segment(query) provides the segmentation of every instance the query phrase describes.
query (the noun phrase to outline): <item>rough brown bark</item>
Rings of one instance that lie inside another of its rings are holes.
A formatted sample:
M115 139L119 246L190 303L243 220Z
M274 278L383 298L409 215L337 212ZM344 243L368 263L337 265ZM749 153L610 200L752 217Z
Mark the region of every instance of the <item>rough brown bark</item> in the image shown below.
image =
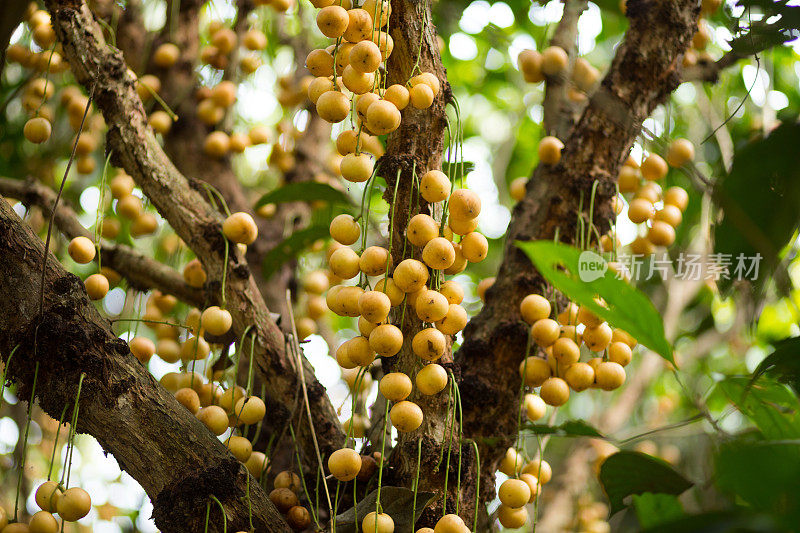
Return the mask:
M103 114L108 127L107 142L113 153L113 162L130 174L160 213L200 259L208 275L208 287L212 295L220 295L223 270L227 270L225 293L226 306L233 318L233 333L239 337L250 327L249 334L255 338L255 367L265 385L274 419L288 421L293 414L293 400L300 385L294 359L286 349L284 335L271 318L253 277L235 246L230 245L228 263L224 261L225 241L221 233L221 216L205 201L205 189L195 181L189 181L175 168L158 143L148 126L144 110L135 90L135 82L118 51L105 43L98 24L94 22L91 12L81 0L49 0L47 4L58 36L77 80L87 88L95 85L95 102ZM309 363L304 359L306 381L316 432L323 455L341 446L343 435L334 410L322 386L316 379ZM299 444L308 456L314 456L314 449L308 424L302 423L298 433Z
M529 183L526 197L515 207L508 231L503 260L495 284L487 293L485 306L466 328L464 342L456 357L464 376L461 387L464 404L464 432L479 443L484 468L481 485L488 496L493 487L493 475L499 460L516 433L517 404L520 381L518 366L525 354L527 327L520 317L518 305L525 295L543 290L545 283L522 252L514 245L517 240L552 239L557 231L563 242L574 242L580 200L586 212L593 183L597 182L593 224L602 232L608 229L612 215L609 201L615 193L615 177L646 117L680 82L680 61L696 29L699 6L690 0L667 3L650 0L630 0L626 6L631 25L601 85L567 138L560 163L550 167L539 165Z
M5 63L6 50L9 44L10 39L15 29L22 21L23 16L28 3L24 0L7 0L3 5L0 11L0 73L2 73Z
M110 267L128 280L133 288L143 291L155 289L174 296L185 302L201 307L207 298L205 291L189 286L177 271L134 249L121 244L102 242L100 254L103 265ZM55 204L56 194L53 190L32 180L14 180L0 177L0 194L17 199L29 207L38 206L48 220L51 215ZM69 239L81 236L94 240L94 235L81 225L74 210L62 200L57 208L54 220L55 226Z
M250 528L247 495L248 472L205 427L160 386L128 349L127 344L116 336L88 299L80 279L64 270L52 254L48 254L44 284L43 312L39 315L43 243L4 200L0 200L0 252L4 258L0 278L0 295L6 306L0 317L0 353L6 362L12 349L17 349L9 366L9 376L18 383L19 397L30 397L37 363L36 397L43 410L58 420L63 407L74 404L81 373L86 374L81 390L77 431L91 434L144 489L153 501L156 524L164 531L193 533L204 530L205 510L212 494L222 502L228 519L228 527L242 530ZM285 532L290 530L256 481L250 477L249 495L253 511L253 523L257 531ZM213 506L209 531L223 531L221 512Z

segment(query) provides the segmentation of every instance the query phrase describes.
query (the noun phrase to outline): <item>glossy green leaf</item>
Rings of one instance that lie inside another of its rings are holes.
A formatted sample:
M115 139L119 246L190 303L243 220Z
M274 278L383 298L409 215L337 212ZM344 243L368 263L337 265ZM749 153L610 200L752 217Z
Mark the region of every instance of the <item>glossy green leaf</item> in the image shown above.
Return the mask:
M557 426L553 426L542 424L526 424L522 426L522 430L541 435L551 434L563 437L584 437L605 438L596 428L581 420L569 420Z
M591 252L582 252L575 247L550 241L518 242L518 246L526 253L538 270L547 281L573 301L588 308L612 326L625 330L641 343L674 364L671 346L665 337L662 319L647 296L627 282L616 277L613 272L608 270L606 262L598 255ZM599 306L594 299L598 296L602 297L608 307Z
M390 486L383 486L380 493L380 500L382 512L389 514L393 519L396 531L410 531L427 505L434 499L435 493L419 491L416 497L416 505L414 505L414 492L406 488ZM376 488L357 504L356 508L351 508L336 516L336 533L355 533L361 530L361 522L368 513L375 511L378 493Z
M292 259L297 257L301 252L309 247L317 240L329 237L329 226L317 225L296 232L287 238L266 254L262 263L262 269L264 278L269 279L283 264Z
M795 39L800 35L800 8L796 5L789 5L786 1L763 0L739 0L738 5L745 8L737 23L744 25L745 29L738 34L729 44L734 51L744 55L752 55ZM752 20L751 8L756 8L764 16L759 20Z
M611 505L611 515L625 508L624 499L629 496L636 494L650 493L678 495L690 488L693 484L664 461L642 453L627 451L620 451L608 457L603 463L600 470L599 479Z
M641 528L651 528L659 525L679 518L685 515L684 509L677 497L672 494L654 493L646 492L639 495L632 495L633 506Z
M800 522L800 499L797 492L800 487L800 439L788 440L762 441L740 438L722 444L715 458L716 481L721 490L736 498L740 498L757 510L771 512L778 516L786 523L795 526Z
M776 376L778 380L791 386L796 393L800 394L800 337L794 337L774 343L774 351L762 361L753 373L755 379L766 373Z
M746 377L729 377L717 385L735 406L757 426L764 436L769 439L785 439L800 438L800 402L794 394L783 384L764 378L754 381Z
M301 201L305 202L322 201L334 204L348 204L352 202L346 193L327 184L310 181L303 182L289 183L265 194L257 201L255 208L257 209L265 204Z
M467 175L475 169L475 163L468 161L461 162L457 161L452 163L444 162L442 164L442 171L452 180L460 180L466 178ZM460 187L460 184L456 185Z
M800 169L795 152L800 144L800 124L782 124L767 137L750 143L736 152L730 173L717 181L713 194L715 202L723 209L723 217L714 230L715 252L723 254L731 260L728 277L722 277L718 282L722 289L728 289L735 278L755 279L756 288L760 288L779 264L781 251L789 242L800 224ZM758 253L762 258L758 267L758 276L746 270L752 263L749 258L757 257ZM776 280L780 287L786 287L788 282L784 275ZM737 272L740 256L745 260L745 268Z

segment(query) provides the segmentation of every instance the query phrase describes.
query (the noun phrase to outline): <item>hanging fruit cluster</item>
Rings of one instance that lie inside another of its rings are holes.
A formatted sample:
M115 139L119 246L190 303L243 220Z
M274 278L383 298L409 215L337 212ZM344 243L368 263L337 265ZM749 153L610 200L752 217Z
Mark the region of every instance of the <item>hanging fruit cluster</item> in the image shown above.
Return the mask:
M316 19L320 31L327 37L336 40L328 48L312 50L306 58L306 66L315 79L308 85L308 96L320 117L331 123L340 123L350 116L357 127L352 131L343 131L337 140L337 147L343 158L340 163L340 174L349 182L365 182L373 175L374 159L362 150L369 151L370 135L384 135L395 131L401 124L401 111L410 105L418 109L426 109L431 106L440 89L440 82L433 73L421 73L413 76L405 85L395 84L387 87L385 62L393 51L394 43L387 30L391 9L390 2L383 0L367 0L359 7L338 5L328 0L314 0L313 4L320 9Z
M621 169L618 178L618 188L621 194L626 195L628 207L627 216L630 221L639 226L639 234L630 244L630 252L636 255L648 256L654 253L657 247L668 247L674 243L677 229L683 218L683 213L688 206L688 193L680 187L674 185L665 190L657 183L665 178L670 167L679 168L690 163L694 158L694 147L690 141L678 138L669 145L666 159L655 153L649 154L639 166L633 158L628 159ZM601 238L601 248L607 252L615 251L618 246L612 232ZM621 212L623 205L622 199L616 198L613 206L617 214Z

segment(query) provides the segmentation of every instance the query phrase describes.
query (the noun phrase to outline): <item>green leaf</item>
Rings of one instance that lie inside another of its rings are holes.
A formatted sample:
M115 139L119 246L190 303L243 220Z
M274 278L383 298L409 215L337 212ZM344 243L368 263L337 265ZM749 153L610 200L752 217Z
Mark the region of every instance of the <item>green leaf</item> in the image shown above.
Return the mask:
M766 438L771 439L800 438L800 402L794 394L784 385L765 378L754 381L746 377L730 377L718 383L718 386L734 405L755 424Z
M300 201L306 202L319 201L324 201L333 204L348 204L352 202L346 193L327 184L310 181L304 181L302 182L290 183L277 188L263 195L256 204L256 209L266 204Z
M683 506L675 495L669 494L644 492L643 494L632 496L633 505L641 528L651 528L679 518L685 516Z
M394 521L395 531L409 531L419 518L421 514L427 506L435 497L435 493L419 491L416 497L416 506L414 506L414 492L406 488L390 486L382 486L380 494L380 499L382 512L389 514ZM357 504L356 508L351 508L336 516L336 533L355 533L360 529L363 518L369 513L375 511L378 491L375 489ZM356 509L358 523L356 526Z
M717 511L688 516L667 522L644 530L643 533L770 533L785 533L785 528L780 528L771 517L759 514L755 514L742 509Z
M755 286L759 290L779 264L781 251L789 242L800 224L800 210L796 209L800 201L800 167L797 163L795 151L800 144L800 124L783 124L765 138L753 142L736 151L730 173L717 181L713 195L716 202L723 210L723 218L714 230L715 251L720 254L726 254L732 261L728 280L724 276L718 281L722 290L732 287L731 280L737 277L735 269L738 257L751 258L761 255ZM780 287L787 287L788 281L785 276L776 279ZM750 274L742 277L754 277Z
M296 232L280 243L267 253L262 262L262 270L264 278L268 279L286 262L298 256L302 251L310 246L317 240L329 237L329 226L317 225Z
M736 21L737 28L744 21L746 29L738 34L729 44L734 51L743 55L751 55L796 39L800 25L800 7L789 5L785 1L763 0L740 0L737 4L745 9ZM756 8L764 15L760 20L752 21L750 8Z
M678 495L694 485L664 461L639 452L621 451L608 457L602 464L599 477L602 486L611 503L611 515L626 507L623 501L628 496L648 492L653 493Z
M754 380L766 373L775 375L780 382L786 383L792 387L796 393L800 394L800 337L785 339L774 344L774 351L762 361L753 373Z
M660 355L668 361L675 364L671 347L664 335L663 323L660 316L646 295L608 270L606 262L598 255L591 252L582 252L575 247L546 240L527 242L518 242L517 245L525 252L541 274L547 281L573 301L588 308L611 325L625 330L642 344ZM599 305L593 300L599 295L606 302L607 308ZM596 270L590 270L589 265L595 265Z
M788 524L795 526L800 522L800 500L797 496L800 477L800 440L758 441L740 438L722 444L715 458L716 480L721 490L743 500L757 510L771 512Z
M539 435L552 434L563 437L584 437L605 438L598 430L582 420L569 420L557 426L553 426L541 424L524 424L521 429Z
M446 162L442 162L442 172L446 174L452 181L460 180L464 178L475 169L475 163L470 161L464 161L463 163L459 161L450 163Z

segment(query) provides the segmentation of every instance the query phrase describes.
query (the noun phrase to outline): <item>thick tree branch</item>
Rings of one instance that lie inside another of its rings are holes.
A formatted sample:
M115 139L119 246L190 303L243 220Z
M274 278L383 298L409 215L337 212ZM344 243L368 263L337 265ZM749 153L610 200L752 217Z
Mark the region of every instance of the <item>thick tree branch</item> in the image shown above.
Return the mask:
M730 49L719 60L715 61L700 59L695 65L685 68L683 75L683 81L699 81L715 83L719 80L719 76L722 71L732 66L742 59L747 59L748 55L742 54Z
M227 244L221 232L221 216L206 201L203 186L187 179L175 168L162 149L148 126L144 110L135 90L135 80L128 70L119 51L105 44L98 24L94 22L91 12L81 0L49 0L47 4L52 16L57 34L77 80L86 87L96 83L96 102L109 128L107 138L109 148L113 150L114 163L131 175L156 208L200 259L208 276L211 295L221 295L223 272L227 273L223 300L233 319L233 333L240 337L247 331L255 340L255 366L266 388L274 419L286 421L294 414L291 401L299 387L298 374L294 360L286 349L286 338L272 319L254 279L235 246ZM343 443L343 435L334 410L322 386L316 379L309 363L303 359L316 433L324 456ZM308 457L315 455L308 424L299 424L298 441ZM226 248L229 247L228 262L224 260Z
M141 291L153 289L172 295L194 306L202 306L207 299L204 291L188 285L177 271L130 247L115 243L103 242L101 248L101 259L103 264L110 267L128 280L131 286ZM52 208L55 203L56 193L49 188L33 180L16 180L0 177L0 194L17 199L28 207L35 206L39 207L48 219L52 214ZM74 210L62 201L56 211L54 222L57 228L69 239L81 236L94 240L94 235L81 225Z
M249 529L249 504L253 511L253 524L259 532L289 532L288 528L257 482L249 479L249 502L247 471L206 428L165 390L131 354L125 342L116 336L88 299L81 280L64 270L51 253L47 256L43 312L39 315L43 243L4 200L0 200L0 252L4 258L0 273L0 293L6 306L0 317L0 353L6 362L11 351L17 349L9 366L9 376L18 383L18 396L30 398L35 369L38 364L36 395L42 410L58 420L63 407L74 404L80 374L85 374L81 392L77 430L93 435L106 451L114 455L121 467L139 482L153 501L156 523L162 531L195 533L204 529L205 508L212 495L221 501L226 511L229 527L240 530ZM214 509L209 531L223 531L221 513Z
M467 326L464 343L456 356L463 373L464 422L466 435L481 443L482 464L485 468L481 486L490 492L497 463L516 433L517 393L520 381L518 366L526 352L528 329L519 314L519 303L526 294L543 291L545 283L515 243L519 240L552 239L558 230L561 241L574 242L579 204L587 208L592 187L597 184L593 223L600 232L607 230L612 219L610 200L615 193L615 177L646 117L680 82L680 61L696 29L699 6L690 0L665 3L654 0L629 0L627 11L631 24L605 78L565 142L560 163L553 166L540 165L529 182L526 197L516 206L508 231L504 257L494 286L488 291L484 308ZM501 437L490 443L486 437Z

